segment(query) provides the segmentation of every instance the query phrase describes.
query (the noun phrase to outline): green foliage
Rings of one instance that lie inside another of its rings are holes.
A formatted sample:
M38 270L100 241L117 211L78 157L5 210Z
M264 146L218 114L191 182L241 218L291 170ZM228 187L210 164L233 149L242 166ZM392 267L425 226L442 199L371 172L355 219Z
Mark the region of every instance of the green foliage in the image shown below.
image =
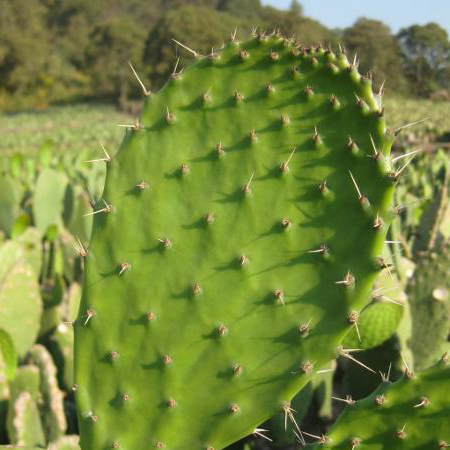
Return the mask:
M237 25L241 30L241 22L226 12L220 12L204 7L190 5L166 12L149 34L146 44L144 59L150 71L149 75L160 87L174 70L174 56L177 45L173 42L174 38L181 43L186 43L186 37L189 36L189 47L201 54L209 54L213 46L227 39L230 35L230 30L234 30ZM180 47L177 52L180 58L177 71L183 69L187 62L193 59L193 55Z
M401 46L405 73L411 82L413 87L418 94L423 95L427 95L440 88L446 87L450 87L448 80L450 55L450 44L446 30L437 24L432 22L425 25L413 25L407 28L402 29L398 34L398 40Z
M136 20L130 17L115 17L99 24L94 30L90 37L86 50L86 68L93 82L93 88L98 95L104 98L118 95L119 105L125 107L132 86L136 86L135 80L127 62L132 61L138 71L141 67L143 48L146 35L145 31Z
M75 375L82 447L87 449L115 445L139 449L151 446L175 448L221 448L254 431L257 425L279 411L288 412L290 399L311 380L312 373L338 355L341 339L353 324L353 312L362 309L380 265L378 261L389 221L393 185L387 160L392 140L369 84L351 66L345 56L320 49L297 49L297 42L262 34L240 44L231 42L215 54L199 59L147 101L139 123L128 132L117 155L109 163L103 198L97 203L93 231L86 263L82 300L75 326ZM371 135L381 157L366 158L372 150ZM352 176L365 194L358 195ZM349 134L357 144L348 146Z

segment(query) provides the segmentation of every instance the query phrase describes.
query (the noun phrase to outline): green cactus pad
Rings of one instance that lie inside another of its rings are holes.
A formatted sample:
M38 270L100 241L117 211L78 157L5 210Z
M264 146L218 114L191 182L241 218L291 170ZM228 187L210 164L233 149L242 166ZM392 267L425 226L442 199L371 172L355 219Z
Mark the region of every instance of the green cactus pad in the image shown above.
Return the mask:
M14 241L9 241L0 248L0 327L7 331L13 340L14 346L19 356L23 356L35 340L39 329L39 325L42 307L37 276L33 269L28 263L24 262L23 248Z
M406 376L394 383L383 383L372 395L347 407L327 434L315 448L349 449L364 450L428 450L450 448L449 410L447 393L450 379L450 367L445 366L446 355L439 365L413 375L413 377Z
M22 392L14 402L12 406L14 413L12 424L8 431L11 443L24 446L38 446L42 448L45 447L45 437L42 426L38 407L29 392Z
M67 427L67 423L64 412L63 401L63 392L58 388L57 375L57 370L50 354L46 348L39 344L35 344L30 350L27 355L28 360L35 364L40 369L40 389L42 396L41 415L46 437L48 442L55 440L65 433Z
M419 369L426 368L435 361L438 355L450 350L450 344L448 340L450 333L450 280L449 276L450 258L450 242L441 247L439 254L435 252L422 254L408 288L408 296L410 300L410 310L412 322L412 332L408 343L414 356L414 368Z
M17 207L19 200L19 196L13 180L9 177L1 175L3 176L0 179L0 230L5 232L9 235L11 231L17 212Z
M71 389L74 383L73 364L73 328L64 323L60 323L52 334L49 341L49 347L54 360L58 369L58 378L60 386L67 390Z
M37 228L44 234L50 225L58 225L62 224L62 217L64 210L64 201L68 180L66 175L53 169L44 169L39 175L37 180L34 194L33 211L34 222Z
M392 168L388 159L392 138L386 134L385 122L368 79L362 78L344 56L321 48L305 49L279 36L258 36L240 44L232 42L175 75L159 93L148 98L139 124L130 127L117 155L107 165L107 177L102 199L96 206L93 232L87 256L82 300L75 328L75 377L82 449L87 450L107 449L114 445L135 450L152 448L217 450L253 432L256 426L280 411L289 412L289 400L310 380L315 371L337 355L340 341L367 300L375 275L382 266L379 261L390 215L393 187Z
M368 349L380 345L392 336L397 329L402 319L405 306L407 299L401 287L400 282L395 274L389 269L382 272L377 278L374 288L372 301L362 310L360 319L357 325L347 335L344 339L342 344L347 348L355 348Z

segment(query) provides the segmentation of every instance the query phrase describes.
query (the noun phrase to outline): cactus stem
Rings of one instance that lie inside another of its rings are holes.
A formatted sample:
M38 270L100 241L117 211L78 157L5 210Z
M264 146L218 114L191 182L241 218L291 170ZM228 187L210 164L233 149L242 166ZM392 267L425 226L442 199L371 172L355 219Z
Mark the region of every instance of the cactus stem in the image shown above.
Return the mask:
M284 420L285 432L287 429L287 421L288 417L293 424L297 431L298 431L300 440L301 440L302 444L306 445L306 443L303 437L303 434L293 414L293 412L297 412L293 409L292 409L289 403L285 403L283 406L282 411L283 409L285 416L284 415Z
M255 428L252 434L256 437L257 436L258 436L271 442L273 440L264 434L262 433L268 432L268 430L260 428Z
M153 95L151 94L153 93L149 90L147 90L144 84L139 77L133 66L131 62L129 60L129 65L134 75L138 81L142 89L145 96Z
M195 58L199 58L201 55L197 52L188 47L180 42L173 38L172 37L172 41L176 42L175 43L183 48L193 54Z
M339 398L340 397L331 396L331 398L337 401L339 401L345 403L350 406L354 405L355 403L355 399L354 401L351 395L347 395L345 399Z
M291 153L286 162L281 163L279 167L279 170L283 173L289 171L289 163L293 156L296 150L296 148L295 146Z
M348 359L349 359L367 370L375 374L377 373L372 369L355 358L350 354L351 351L355 351L358 349L344 349L340 346L338 350L339 355Z

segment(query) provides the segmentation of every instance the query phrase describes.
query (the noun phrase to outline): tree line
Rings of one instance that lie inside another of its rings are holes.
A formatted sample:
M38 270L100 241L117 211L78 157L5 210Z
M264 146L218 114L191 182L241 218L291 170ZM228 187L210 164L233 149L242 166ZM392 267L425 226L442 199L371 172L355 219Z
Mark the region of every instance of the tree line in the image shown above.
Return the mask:
M332 30L315 20L304 16L300 3L294 0L287 11L263 5L257 0L0 0L0 111L45 106L54 103L69 102L91 99L113 100L123 107L133 98L139 95L137 84L127 63L131 61L142 79L151 90L159 88L170 75L178 58L178 68L183 67L193 56L176 46L172 39L185 43L200 53L205 54L229 37L237 27L238 36L247 36L254 27L271 32L276 29L288 36L293 35L306 45L319 43L336 48L340 44L345 47L349 55L358 54L360 72L370 72L377 86L386 79L386 87L392 92L421 96L450 96L450 44L446 31L436 23L409 26L395 35L383 22L361 17L349 28Z

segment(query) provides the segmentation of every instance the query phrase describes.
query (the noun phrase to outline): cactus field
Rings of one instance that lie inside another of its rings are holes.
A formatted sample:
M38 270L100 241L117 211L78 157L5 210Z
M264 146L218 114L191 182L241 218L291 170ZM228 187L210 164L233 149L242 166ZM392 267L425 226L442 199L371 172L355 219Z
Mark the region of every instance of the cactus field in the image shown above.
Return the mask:
M357 63L340 48L307 47L280 34L255 33L244 39L233 35L227 43L203 56L183 45L178 50L193 55L191 64L172 75L159 92L148 92L136 73L136 83L143 90L140 114L132 115L104 105L52 106L49 110L3 115L0 122L0 448L107 450L115 448L126 450L292 450L302 448L364 450L426 450L450 448L450 104L443 102L403 99L373 86L371 77L359 73Z

